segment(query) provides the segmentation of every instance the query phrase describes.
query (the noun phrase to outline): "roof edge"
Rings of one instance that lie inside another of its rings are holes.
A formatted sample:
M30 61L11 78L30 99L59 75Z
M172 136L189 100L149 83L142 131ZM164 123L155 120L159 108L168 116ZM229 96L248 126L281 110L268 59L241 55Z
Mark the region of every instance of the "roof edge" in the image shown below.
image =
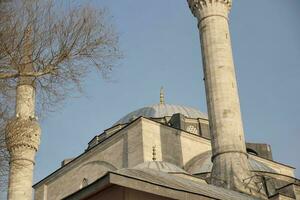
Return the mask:
M63 166L57 169L53 172L51 173L47 176L36 183L32 186L34 189L43 182L50 178L50 177L64 169L69 166L82 157L86 154L90 152L103 143L109 139L116 135L121 131L125 129L135 123L136 121L141 120L142 117L140 117L131 122L126 125L119 130L114 133L100 142L96 145L89 149L88 149L76 157L71 161Z

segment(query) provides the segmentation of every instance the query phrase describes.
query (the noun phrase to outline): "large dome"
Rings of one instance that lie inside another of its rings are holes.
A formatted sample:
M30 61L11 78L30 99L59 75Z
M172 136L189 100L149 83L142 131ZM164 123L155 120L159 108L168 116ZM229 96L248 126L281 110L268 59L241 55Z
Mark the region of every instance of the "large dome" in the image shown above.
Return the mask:
M130 122L130 121L141 116L149 118L161 118L167 116L172 116L173 114L180 113L189 118L202 118L207 119L207 115L194 108L189 107L185 106L160 103L149 106L144 107L130 113L125 116L115 123L118 124L122 124Z

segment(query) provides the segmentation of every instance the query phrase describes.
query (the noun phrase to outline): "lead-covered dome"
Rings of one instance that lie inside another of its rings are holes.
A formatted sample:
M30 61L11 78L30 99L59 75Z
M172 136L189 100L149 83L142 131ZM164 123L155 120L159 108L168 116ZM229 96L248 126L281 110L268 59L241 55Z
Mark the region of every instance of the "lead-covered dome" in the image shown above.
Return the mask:
M195 157L190 161L186 164L185 169L188 173L193 174L200 174L209 173L212 171L213 165L212 160L211 162L212 153L211 151L207 151ZM248 160L249 162L249 166L252 171L260 172L275 173L279 173L273 169L265 164L251 157L250 156Z
M129 122L136 118L143 116L143 117L150 118L160 118L168 116L172 116L173 114L180 113L189 118L202 118L207 119L207 115L206 114L201 112L195 108L190 107L186 106L176 105L171 104L159 103L160 104L156 104L149 106L144 107L134 111L128 114L115 123L118 124L124 124Z
M169 173L182 173L186 174L188 173L179 167L173 164L163 161L149 161L139 164L132 169L137 169L141 170L150 169L155 170L160 172Z

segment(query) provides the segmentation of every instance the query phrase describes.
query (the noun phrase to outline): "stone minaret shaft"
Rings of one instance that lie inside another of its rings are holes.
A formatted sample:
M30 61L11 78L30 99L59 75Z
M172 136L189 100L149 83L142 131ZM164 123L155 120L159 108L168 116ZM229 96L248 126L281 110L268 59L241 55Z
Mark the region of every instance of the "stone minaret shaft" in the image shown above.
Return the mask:
M191 11L198 20L198 26L200 33L205 82L207 103L210 125L212 149L213 156L212 157L213 167L211 177L212 184L223 187L248 193L251 191L247 186L247 182L252 175L250 171L247 156L241 114L240 107L237 84L233 60L228 20L228 16L231 6L231 0L188 0Z
M40 139L40 128L35 116L35 93L34 80L32 77L22 76L22 73L32 72L33 68L31 55L32 51L30 39L31 32L29 29L25 36L23 48L23 63L20 67L20 76L18 80L18 84L16 90L16 102L15 117L9 121L6 127L6 141L10 156L10 170L9 177L8 200L32 200L32 190L33 170L35 162L35 155L39 145Z

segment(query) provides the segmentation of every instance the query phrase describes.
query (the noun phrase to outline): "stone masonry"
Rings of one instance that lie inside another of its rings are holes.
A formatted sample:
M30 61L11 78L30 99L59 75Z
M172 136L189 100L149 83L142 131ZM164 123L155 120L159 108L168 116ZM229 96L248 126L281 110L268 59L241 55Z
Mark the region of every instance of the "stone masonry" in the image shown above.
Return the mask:
M228 15L232 4L231 0L188 0L191 11L198 20L198 26L200 34L205 82L206 94L212 141L212 146L213 156L212 154L213 167L211 180L212 184L223 187L252 194L257 189L245 183L252 175L250 172L247 156L241 115L237 84L233 60L228 21Z

